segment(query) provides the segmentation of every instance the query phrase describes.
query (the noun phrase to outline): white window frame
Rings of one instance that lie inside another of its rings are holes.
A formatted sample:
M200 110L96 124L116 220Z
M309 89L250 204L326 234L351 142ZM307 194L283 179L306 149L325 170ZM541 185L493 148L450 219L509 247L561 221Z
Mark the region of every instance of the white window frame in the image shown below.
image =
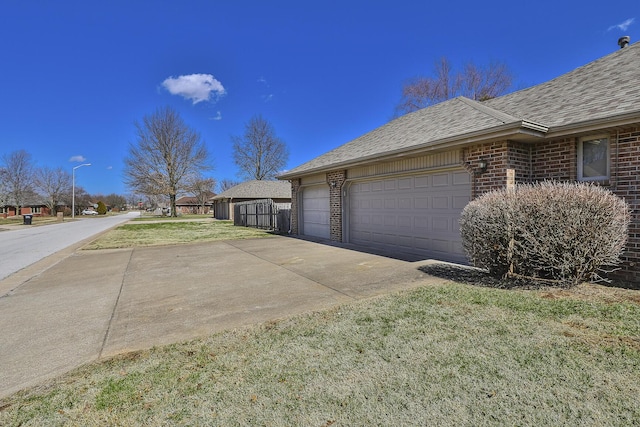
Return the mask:
M611 158L610 149L611 149L609 135L605 134L595 135L579 138L577 146L577 179L580 181L605 181L610 179L610 156ZM583 175L583 146L584 142L595 141L593 140L604 139L607 141L606 159L606 175L585 177Z

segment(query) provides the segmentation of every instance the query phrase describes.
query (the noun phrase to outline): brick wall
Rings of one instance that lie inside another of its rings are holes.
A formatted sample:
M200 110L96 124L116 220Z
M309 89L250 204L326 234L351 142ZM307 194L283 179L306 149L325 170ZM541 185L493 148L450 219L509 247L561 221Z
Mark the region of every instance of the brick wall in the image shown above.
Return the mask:
M541 181L547 179L552 179L562 181L573 181L577 179L577 162L576 145L577 143L575 138L568 138L553 141L537 143L532 147L532 182Z
M298 234L298 222L299 206L298 202L299 190L301 183L300 179L290 179L291 187L291 208L290 225L290 229L292 234Z
M329 183L330 201L330 239L333 241L342 242L342 188L346 178L346 171L342 170L343 171L336 171L327 173L327 182Z
M508 166L507 148L508 142L505 141L491 143L481 144L463 149L463 161L466 167L472 174L472 200L489 191L503 188L506 184L506 174L505 170ZM487 170L481 173L478 169L478 165L481 160L487 162Z
M504 188L506 184L506 169L515 169L516 183L541 181L547 179L562 181L575 181L577 177L577 138L563 138L558 140L539 142L529 146L510 141L481 144L463 149L463 159L465 166L473 175L472 198L476 198L488 191ZM609 182L602 183L615 194L625 199L631 208L631 223L629 229L627 249L622 258L622 269L611 276L633 281L640 282L640 195L640 128L631 128L610 134L611 177ZM485 160L489 164L486 172L480 174L477 168L479 160Z
M531 157L532 146L511 141L507 141L507 168L514 169L515 171L515 181L518 183L526 183L531 182L532 176L532 166Z
M640 189L640 128L631 128L612 135L611 156L613 157L611 163L611 190L619 196L625 199L631 209L631 223L629 227L629 232L626 252L622 255L623 265L623 270L617 274L628 280L640 282L640 199L639 195Z

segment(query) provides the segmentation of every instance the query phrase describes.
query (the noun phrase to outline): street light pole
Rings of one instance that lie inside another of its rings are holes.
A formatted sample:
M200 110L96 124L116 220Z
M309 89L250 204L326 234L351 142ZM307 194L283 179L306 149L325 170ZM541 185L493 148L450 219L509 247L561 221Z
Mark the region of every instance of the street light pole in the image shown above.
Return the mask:
M81 167L86 166L91 166L90 162L85 164L82 164L75 167L73 167L72 174L72 219L76 218L75 217L75 170Z

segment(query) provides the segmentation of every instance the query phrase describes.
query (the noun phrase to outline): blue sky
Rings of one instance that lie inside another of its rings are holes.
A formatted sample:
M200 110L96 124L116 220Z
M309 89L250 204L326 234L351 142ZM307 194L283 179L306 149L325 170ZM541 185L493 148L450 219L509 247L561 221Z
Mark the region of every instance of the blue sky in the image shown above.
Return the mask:
M175 109L188 125L200 133L214 159L215 168L210 175L217 179L239 179L232 158L230 135L242 135L246 121L260 113L289 146L289 169L390 121L399 99L403 82L412 77L431 73L435 61L446 55L457 68L470 61L484 66L491 61L504 61L515 74L515 90L541 83L617 50L617 38L629 34L632 43L640 39L638 5L589 0L489 1L332 1L194 1L133 0L91 1L3 1L0 17L0 155L25 148L38 166L71 168L85 162L93 165L76 171L76 183L91 193L128 193L122 178L123 161L130 142L135 142L135 122L165 105Z

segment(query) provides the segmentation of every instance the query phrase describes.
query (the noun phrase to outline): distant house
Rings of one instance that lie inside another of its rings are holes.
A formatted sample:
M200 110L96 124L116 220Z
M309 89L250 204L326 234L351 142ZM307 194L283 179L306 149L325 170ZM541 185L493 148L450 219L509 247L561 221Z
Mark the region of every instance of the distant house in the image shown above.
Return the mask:
M203 205L198 197L192 196L187 196L179 198L176 202L176 208L177 212L184 214L208 214L212 207L212 203L211 199L215 196L215 193L209 192L206 196L206 200L203 207Z
M51 209L44 203L36 198L33 198L26 201L21 207L19 213L16 204L10 202L0 207L0 217L5 218L11 217L19 215L47 216L51 215Z
M400 117L345 144L284 173L278 178L290 181L292 193L291 233L312 236L374 248L457 262L466 262L459 230L460 214L469 201L491 190L547 180L590 182L607 188L630 204L632 215L627 247L624 254L621 275L628 280L640 281L640 42L627 47L621 38L622 49L542 84L482 102L462 97L454 98Z
M214 215L216 219L233 220L234 204L240 202L263 199L271 199L276 203L291 203L291 187L289 183L281 181L252 180L237 185L213 197Z

